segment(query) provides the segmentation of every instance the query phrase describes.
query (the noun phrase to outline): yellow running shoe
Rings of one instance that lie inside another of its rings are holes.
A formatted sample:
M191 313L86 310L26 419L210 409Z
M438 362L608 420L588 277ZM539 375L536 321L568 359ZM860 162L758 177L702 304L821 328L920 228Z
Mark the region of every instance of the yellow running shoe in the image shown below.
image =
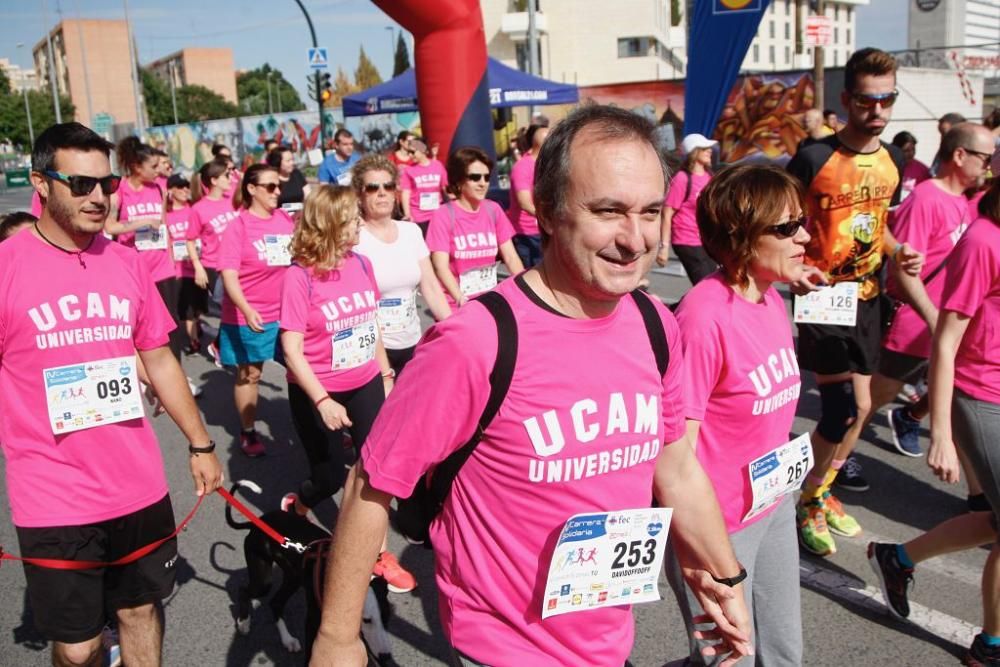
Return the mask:
M826 515L821 500L817 499L804 504L800 503L796 508L798 524L798 535L801 546L811 553L820 556L830 555L836 553L836 545L827 525Z
M830 532L847 537L856 537L862 533L862 529L857 521L851 516L844 511L842 503L828 491L821 496L821 503L824 509L826 522Z

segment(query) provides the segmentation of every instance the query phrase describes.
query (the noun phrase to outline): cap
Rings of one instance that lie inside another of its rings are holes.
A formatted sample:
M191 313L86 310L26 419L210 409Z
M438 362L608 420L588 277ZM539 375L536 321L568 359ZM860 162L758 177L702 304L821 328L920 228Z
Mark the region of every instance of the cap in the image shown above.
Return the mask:
M190 186L189 180L180 174L172 174L167 180L167 189L181 188L185 188Z
M697 149L707 148L711 148L717 145L718 141L710 140L708 139L701 134L696 133L685 136L681 144L682 152L686 155Z

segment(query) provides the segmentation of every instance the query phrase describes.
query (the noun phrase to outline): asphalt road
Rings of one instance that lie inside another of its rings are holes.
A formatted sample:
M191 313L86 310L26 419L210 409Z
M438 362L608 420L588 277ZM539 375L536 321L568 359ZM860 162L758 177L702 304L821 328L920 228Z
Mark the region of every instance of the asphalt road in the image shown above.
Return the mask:
M838 554L826 560L803 556L800 568L807 665L955 665L981 621L979 577L987 552L980 549L930 561L918 568L913 594L915 623L901 623L885 615L864 551L868 538L906 539L964 510L964 486L946 487L932 477L923 459L902 458L889 447L884 416L879 416L858 451L873 489L864 493L839 494L866 530L862 538L838 538ZM241 544L244 536L225 525L222 498L211 497L180 539L179 584L166 603L167 624L164 654L165 665L255 666L301 664L301 658L284 650L266 609L257 610L250 636L237 635L234 626L234 595L245 575ZM249 499L261 512L274 508L284 492L295 489L308 470L290 422L283 369L268 363L262 381L259 420L269 454L253 461L243 456L235 445L237 425L232 399L233 375L200 356L184 358L185 371L205 388L199 403L226 469L227 480L252 479L265 489L261 497ZM449 651L439 628L430 552L408 544L393 533L389 545L421 583L413 594L391 595L396 614L390 627L395 658L400 665L440 665L446 662ZM46 644L34 632L24 601L24 577L19 565L7 563L0 570L4 604L0 605L0 666L49 665ZM669 586L661 580L662 601L636 607L636 640L630 660L636 667L658 666L682 658L687 650L683 629ZM195 502L187 466L186 442L167 416L152 420L162 445L176 516L185 516ZM818 396L808 377L800 403L795 432L811 431L818 411ZM657 272L652 277L652 291L667 301L676 301L688 287L685 279ZM15 553L17 546L4 486L0 486L0 545ZM293 635L301 632L304 605L300 593L292 602L286 618ZM22 190L0 196L0 211L27 204ZM316 513L327 523L334 519L335 503L325 502Z

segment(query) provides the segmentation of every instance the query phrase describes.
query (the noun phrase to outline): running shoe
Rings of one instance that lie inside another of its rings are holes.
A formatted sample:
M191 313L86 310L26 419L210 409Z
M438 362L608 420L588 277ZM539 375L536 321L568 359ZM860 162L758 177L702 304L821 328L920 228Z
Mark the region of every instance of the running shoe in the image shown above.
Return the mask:
M963 664L969 667L993 667L1000 666L1000 646L992 645L994 646L987 645L983 638L983 634L978 634L975 638L966 655L963 660Z
M913 568L905 568L898 559L897 544L870 542L867 548L867 555L871 567L879 579L882 592L887 606L891 614L901 619L907 619L910 612L908 600L908 590L913 584Z
M820 556L826 556L836 553L836 546L833 538L828 529L825 513L820 500L816 500L805 504L800 503L797 507L798 535L801 546L811 553Z
M918 387L908 383L903 385L902 389L897 393L897 399L909 403L915 403L920 400L921 394Z
M402 567L394 555L388 551L382 551L373 569L373 575L384 579L387 584L388 590L394 593L407 593L416 588L417 583L413 575Z
M912 457L922 457L924 453L919 444L920 426L920 421L913 418L906 408L895 408L888 411L888 418L893 445L900 454Z
M285 512L294 511L295 503L298 497L296 493L291 492L284 495L281 500L280 505L280 509Z
M860 492L869 490L870 486L867 480L861 474L862 466L852 454L846 461L844 466L838 474L835 480L836 485L841 488L852 491Z
M187 382L190 390L193 397L197 398L201 395L203 390L201 386L196 384L190 377L187 377Z
M105 652L106 667L120 667L122 663L121 658L120 642L117 629L108 624L103 628L101 637L102 647Z
M255 429L251 431L242 431L240 435L240 448L245 455L251 458L259 457L266 454L266 450L264 446L260 441L258 434Z
M200 341L195 339L196 340L190 340L188 345L183 350L184 354L189 356L197 354L201 351L201 345Z
M829 530L833 533L847 537L854 537L860 535L862 531L860 526L856 520L845 512L840 501L828 491L822 495L822 500L821 505L824 511L827 525Z
M210 342L206 348L209 356L212 360L216 367L221 368L223 367L221 360L220 353L217 341L213 340L214 341Z

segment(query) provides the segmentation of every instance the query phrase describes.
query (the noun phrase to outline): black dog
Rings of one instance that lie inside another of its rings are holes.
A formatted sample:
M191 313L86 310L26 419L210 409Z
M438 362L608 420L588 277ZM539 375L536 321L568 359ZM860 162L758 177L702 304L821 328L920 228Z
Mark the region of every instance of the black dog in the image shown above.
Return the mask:
M326 561L331 536L328 532L294 511L275 510L260 516L261 520L289 541L302 546L305 550L282 546L250 522L239 523L233 517L231 505L226 506L226 521L235 530L250 530L243 544L248 573L248 584L239 589L236 625L242 635L250 633L251 612L270 591L274 564L283 572L281 585L268 602L283 645L290 652L300 652L303 647L301 642L290 633L283 618L284 606L300 587L305 590L307 607L304 639L307 663L320 624L322 607L321 600ZM396 665L391 654L391 647L385 628L391 614L387 585L382 578L374 578L370 585L364 606L362 632L372 664L390 667ZM243 487L259 494L262 489L251 481L242 480L234 483L230 492L234 495Z

